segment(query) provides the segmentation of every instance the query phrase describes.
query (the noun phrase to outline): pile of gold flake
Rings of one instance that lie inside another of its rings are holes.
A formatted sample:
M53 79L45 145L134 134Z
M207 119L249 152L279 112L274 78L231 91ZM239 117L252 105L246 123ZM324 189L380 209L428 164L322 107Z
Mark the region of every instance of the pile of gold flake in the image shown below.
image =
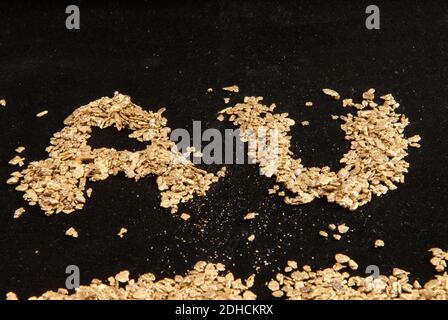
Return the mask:
M77 288L75 293L71 294L65 289L60 289L56 292L52 291L45 292L42 296L29 298L31 299L46 300L174 300L252 300L256 299L256 295L249 290L253 285L255 276L253 275L246 280L236 279L233 274L229 272L225 272L225 265L218 263L216 264L200 261L195 264L194 269L190 271L184 276L176 275L173 279L168 278L157 280L153 274L149 273L142 275L137 280L129 279L129 272L125 270L113 277L109 277L108 284L104 283L98 279L94 279L89 286L81 286ZM7 293L7 299L16 299L17 297L13 292Z
M268 177L275 176L276 182L284 186L289 195L277 188L271 189L284 199L285 203L293 205L309 203L315 199L324 197L330 202L334 202L353 211L371 201L373 195L379 196L397 188L396 183L404 183L404 174L408 172L409 164L405 159L408 147L419 147L420 136L405 137L404 130L409 122L405 115L396 112L399 105L390 93L380 97L382 103L374 103L374 89L370 89L363 94L363 100L359 103L354 103L351 98L342 100L342 107L352 107L358 110L355 115L349 114L332 118L342 120L341 128L345 133L345 139L350 141L350 150L339 160L345 166L336 172L329 167L305 167L299 158L292 158L290 129L296 122L286 113L275 113L276 104L269 106L262 104L263 97L245 97L244 102L221 110L218 119L222 120L224 115L236 126L240 128L240 137L242 141L249 142L249 158L260 166L260 173ZM332 90L332 97L339 97L339 94Z
M31 205L38 205L48 215L62 212L68 214L81 209L92 192L91 187L86 191L86 183L104 180L121 172L128 178L138 180L149 175L156 175L158 188L161 193L161 207L170 208L173 213L177 212L178 204L192 199L195 195L202 196L220 177L224 176L225 168L221 169L216 175L195 167L184 155L177 151L175 143L169 140L170 129L167 125L167 120L162 116L163 108L156 112L146 111L131 101L130 97L116 92L112 98L104 97L79 108L64 121L65 126L61 131L54 134L46 150L49 155L47 159L30 163L24 170L12 173L7 184L18 184L16 190L23 192L25 200ZM128 137L148 144L145 150L134 152L126 151L118 151L112 148L103 148L93 149L88 143L93 127L106 128L112 126L119 130L127 128L133 131Z

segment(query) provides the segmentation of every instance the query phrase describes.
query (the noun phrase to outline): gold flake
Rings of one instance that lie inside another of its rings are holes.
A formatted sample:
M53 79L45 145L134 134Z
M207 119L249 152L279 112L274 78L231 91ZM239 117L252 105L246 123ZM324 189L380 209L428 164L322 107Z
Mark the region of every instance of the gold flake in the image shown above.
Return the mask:
M9 185L17 184L19 181L19 177L13 176L14 177L10 177L7 181L6 183Z
M283 291L277 290L276 292L275 290L272 294L272 296L277 297L275 298L279 298L283 296L284 295Z
M125 270L120 272L115 276L115 280L121 283L125 283L129 281L129 275L130 275L129 271Z
M186 221L189 220L191 216L190 215L186 213L182 213L180 217L182 217L180 218Z
M124 236L128 231L126 228L122 227L117 235L121 238L125 237Z
M376 241L375 239L374 246L375 248L384 247L385 244L383 240L379 239L377 239Z
M15 209L14 216L13 215L14 219L17 219L25 213L26 211L22 206L20 209L19 207L16 211Z
M8 162L11 165L19 165L17 166L22 167L24 164L25 157L21 157L17 155Z
M78 238L78 232L72 227L70 227L65 233L65 235L75 238Z
M255 212L250 212L248 213L244 216L244 220L248 220L255 219L259 214Z
M347 233L349 229L349 227L344 224L340 224L342 225L338 225L338 232L342 234Z
M230 86L222 88L222 90L232 92L238 93L239 91L239 87L235 85L231 86Z
M339 254L341 253L337 254L336 253L335 258L336 262L341 263L341 264L348 263L350 260L351 259L347 256L343 254Z
M340 97L339 93L334 90L326 88L322 90L324 94L325 94L337 100L341 99L340 98Z
M25 149L25 147L21 146L20 146L14 150L18 153L22 153Z
M48 114L48 110L43 110L45 111L42 111L36 114L36 117L41 118L39 117L43 117Z
M328 237L328 233L322 230L320 232L319 230L319 235L326 238Z
M268 288L272 291L276 291L280 289L280 287L279 283L275 280L271 280L268 284Z
M6 300L18 300L18 299L17 295L13 292L8 292L6 295Z
M375 96L374 97L375 89L372 88L363 93L362 97L363 99L371 101L374 100Z
M353 260L351 258L348 262L348 266L353 270L357 270L358 268L358 264Z
M354 106L353 101L352 99L343 99L342 102L342 106L345 107L350 106Z

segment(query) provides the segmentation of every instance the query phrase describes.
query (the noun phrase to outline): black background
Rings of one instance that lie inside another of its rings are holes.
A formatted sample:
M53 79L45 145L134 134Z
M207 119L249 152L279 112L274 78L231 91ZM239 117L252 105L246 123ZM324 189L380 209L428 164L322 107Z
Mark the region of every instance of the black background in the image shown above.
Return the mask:
M77 107L118 90L131 96L134 102L152 111L166 105L169 127L192 129L192 120L201 120L203 128L225 129L226 125L216 120L216 112L224 106L221 98L231 96L233 104L247 95L260 95L296 120L310 120L310 127L294 126L294 153L308 166L330 165L336 171L340 158L348 146L336 121L329 120L330 114L341 114L346 110L320 93L323 87L335 88L344 97L358 98L364 90L373 87L380 93L393 93L411 122L406 132L409 136L418 133L423 137L421 149L411 149L407 160L412 164L404 185L352 213L320 199L303 206L286 206L278 197L265 195L273 181L259 175L255 165L229 165L227 176L204 196L181 206L180 212L189 212L193 217L186 222L159 207L159 197L154 176L135 183L121 175L89 185L94 191L84 210L72 214L47 217L36 207L31 208L18 220L12 218L14 210L26 204L12 186L0 184L0 294L15 290L22 298L64 286L66 265L79 265L83 285L94 278L104 279L126 268L135 276L150 271L161 277L186 272L198 260L222 262L239 277L247 277L259 267L254 290L261 299L271 297L264 283L290 259L319 268L332 265L334 253L344 252L360 263L360 275L367 265L376 264L385 275L395 266L412 272L412 277L424 281L433 274L427 250L435 246L447 248L446 190L448 81L448 5L443 1L397 1L381 2L345 1L235 2L231 1L164 3L143 2L77 2L81 11L81 30L65 29L65 4L58 2L5 1L0 4L0 97L7 99L8 106L0 110L0 180L4 182L15 168L7 164L20 144L26 146L26 161L46 159L45 149L52 134L63 127L62 121ZM91 145L137 150L145 146L127 139L125 134L111 130L95 131ZM339 241L319 237L318 232L329 224L344 222L352 229ZM367 30L365 9L368 4L377 4L381 11L381 30ZM218 89L231 84L240 85L240 94L228 94ZM72 225L81 234L77 240L63 234ZM260 212L258 219L248 222L241 218L249 211ZM381 249L372 249L374 239L383 239L387 245ZM122 226L130 230L122 240L115 235ZM49 109L47 117L37 119L35 113ZM302 107L308 99L316 105L312 108ZM251 233L257 236L250 244L246 240ZM205 166L210 171L216 171L219 166ZM206 93L209 87L215 88L214 94Z

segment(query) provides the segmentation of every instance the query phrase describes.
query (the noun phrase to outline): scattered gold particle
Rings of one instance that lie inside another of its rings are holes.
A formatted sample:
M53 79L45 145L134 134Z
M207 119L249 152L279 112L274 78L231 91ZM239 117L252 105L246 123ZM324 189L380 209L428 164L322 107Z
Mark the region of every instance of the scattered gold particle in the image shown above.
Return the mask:
M72 227L70 227L65 233L65 235L75 238L78 238L78 232Z
M17 155L8 162L11 165L19 165L17 166L22 167L24 164L25 157L21 157Z
M90 198L92 194L93 190L92 188L88 188L86 191L86 194L88 198Z
M353 100L351 99L343 99L342 104L343 107L352 106L354 106Z
M303 126L308 126L310 124L309 121L302 121L301 124Z
M14 219L17 219L25 213L26 211L22 206L20 209L19 207L16 211L15 209L14 216L13 215Z
M353 270L357 270L358 268L358 264L353 260L351 258L348 262L348 266Z
M344 224L341 224L340 226L339 224L337 228L339 233L343 234L348 232L349 228L349 227Z
M125 283L129 281L129 275L130 275L129 271L125 270L120 272L114 277L115 279L115 280L121 283Z
M374 95L375 91L376 90L372 88L368 90L362 94L363 99L371 101L373 101L375 97Z
M230 102L230 98L224 98L224 103L227 104Z
M313 105L313 102L309 101L307 101L306 103L305 101L305 106L310 107L314 106Z
M433 256L430 261L430 263L434 266L436 271L439 272L443 272L447 266L448 256L448 251L446 252L445 252L439 248L431 248L429 251L431 252Z
M0 99L0 106L5 107L6 105L7 104L5 99Z
M8 292L6 295L6 300L18 300L18 299L17 295L13 292Z
M235 85L232 86L224 87L223 90L226 91L238 93L239 91L239 87Z
M214 91L213 90L212 88L208 88L207 91L208 92L210 93Z
M418 148L422 147L421 146L418 142L422 139L421 138L419 135L415 135L411 137L407 140L410 142L410 146Z
M36 117L41 118L39 117L43 117L48 114L48 110L43 110L45 111L42 111L36 114Z
M117 235L121 238L125 237L124 236L128 231L126 228L122 227Z
M335 261L342 264L348 263L350 260L350 259L347 255L341 254L340 253L335 255Z
M335 224L329 224L328 227L331 231L335 231L337 227L336 226Z
M190 215L186 213L182 213L180 217L182 217L180 218L186 221L189 220L191 216Z
M17 184L19 180L19 177L14 175L12 176L8 179L6 183L9 185Z
M259 214L255 212L250 212L248 213L244 216L244 220L248 220L255 219Z
M21 146L20 146L14 150L18 153L22 153L25 149L25 147Z
M276 291L280 289L280 284L275 280L271 280L268 284L268 288L272 291Z
M255 235L253 234L249 236L247 240L251 242L255 240Z
M276 292L275 290L272 294L273 297L279 298L283 296L284 294L282 291L278 290Z
M339 93L334 90L326 88L322 90L324 94L325 94L337 100L341 99L340 98L340 97Z
M375 248L384 247L385 244L383 240L379 239L377 239L376 241L375 239L374 246Z
M331 115L331 117L334 121L335 120L339 119L339 116L337 115Z
M328 237L328 233L325 231L321 230L320 232L319 230L319 235L326 238Z
M334 239L339 241L341 239L341 235L337 234L333 234L333 237Z
M224 120L224 116L221 114L219 114L217 118L218 120L222 122Z

